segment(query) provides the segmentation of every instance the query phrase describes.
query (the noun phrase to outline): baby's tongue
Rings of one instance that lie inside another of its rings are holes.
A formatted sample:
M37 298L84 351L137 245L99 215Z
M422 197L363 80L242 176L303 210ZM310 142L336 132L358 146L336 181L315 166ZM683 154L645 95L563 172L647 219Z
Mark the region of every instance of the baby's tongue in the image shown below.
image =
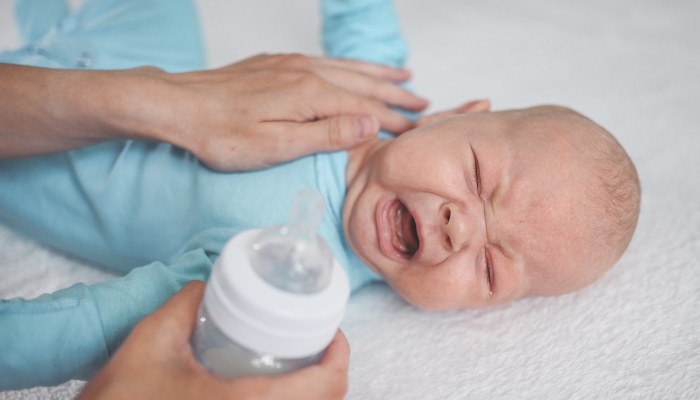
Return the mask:
M412 256L417 251L419 244L416 229L415 220L405 206L399 201L396 210L394 228L395 234L392 241L395 247L401 252L407 255Z

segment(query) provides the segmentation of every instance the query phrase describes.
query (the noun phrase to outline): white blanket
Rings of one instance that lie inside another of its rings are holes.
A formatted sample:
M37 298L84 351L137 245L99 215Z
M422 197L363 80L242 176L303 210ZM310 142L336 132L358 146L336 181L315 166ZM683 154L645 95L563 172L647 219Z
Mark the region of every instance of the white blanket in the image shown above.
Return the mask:
M553 298L533 298L495 309L441 313L421 311L406 304L383 285L368 286L352 298L343 327L352 345L349 399L477 399L608 398L681 399L700 398L700 89L700 2L689 0L660 1L648 0L537 1L398 0L397 4L411 48L410 64L416 90L433 101L433 110L478 98L491 98L496 110L551 102L568 105L594 119L616 135L636 163L643 186L642 211L638 228L628 251L615 268L595 284L577 293ZM200 0L201 14L212 67L260 52L299 52L320 54L316 1ZM93 282L114 276L0 229L0 297L33 296L80 281ZM71 398L81 389L80 381L61 386L0 393L0 399ZM0 45L7 47L17 43L10 0L0 0Z

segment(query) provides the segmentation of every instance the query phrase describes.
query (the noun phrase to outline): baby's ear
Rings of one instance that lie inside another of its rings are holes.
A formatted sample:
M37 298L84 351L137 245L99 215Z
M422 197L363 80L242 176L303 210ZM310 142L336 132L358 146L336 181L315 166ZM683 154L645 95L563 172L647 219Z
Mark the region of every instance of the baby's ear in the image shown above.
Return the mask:
M427 115L420 118L416 121L416 126L421 126L455 115L459 114L472 113L489 112L491 107L490 101L486 99L487 100L479 100L471 101L452 109Z

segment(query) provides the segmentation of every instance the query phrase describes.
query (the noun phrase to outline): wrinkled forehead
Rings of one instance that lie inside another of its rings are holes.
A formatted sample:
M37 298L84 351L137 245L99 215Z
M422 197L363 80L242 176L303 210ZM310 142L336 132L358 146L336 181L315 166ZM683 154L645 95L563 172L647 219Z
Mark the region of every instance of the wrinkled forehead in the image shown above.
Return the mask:
M485 171L489 170L487 164L498 165L498 186L493 193L495 213L494 232L498 241L502 241L509 255L514 258L522 275L523 283L518 297L533 295L554 295L571 292L588 284L598 275L596 261L592 260L595 249L590 235L591 201L585 190L593 184L590 167L581 153L582 140L578 140L590 126L584 118L570 110L555 106L542 106L528 109L460 116L445 123L467 134L470 143L475 144Z
M570 156L568 150L576 142L575 137L583 134L587 124L585 119L579 115L562 108L553 106L541 106L527 109L504 111L501 116L505 122L505 135L519 147L529 151L549 152L553 154L559 154L563 156Z
M515 196L520 202L505 208L503 233L512 253L518 259L524 282L524 295L552 295L566 293L581 287L584 283L589 281L589 272L585 268L588 259L593 256L592 244L588 235L588 222L585 214L578 211L587 206L575 192L550 188L539 188L528 193L517 193L519 187L514 187Z
M549 151L553 154L559 153L557 147L568 146L575 142L572 135L579 134L586 129L586 119L578 114L565 108L554 106L539 106L531 108L472 114L462 114L447 118L437 123L441 129L468 136L473 139L483 142L497 142L502 146L508 146L512 150L543 151Z
M524 113L513 119L506 133L510 149L510 158L504 170L507 182L501 201L504 218L504 232L514 252L520 256L521 266L527 289L526 295L550 295L566 293L579 288L590 282L594 271L588 268L588 259L595 253L590 235L591 199L585 191L593 182L585 162L581 159L576 143L571 139L582 128L574 121L545 113Z

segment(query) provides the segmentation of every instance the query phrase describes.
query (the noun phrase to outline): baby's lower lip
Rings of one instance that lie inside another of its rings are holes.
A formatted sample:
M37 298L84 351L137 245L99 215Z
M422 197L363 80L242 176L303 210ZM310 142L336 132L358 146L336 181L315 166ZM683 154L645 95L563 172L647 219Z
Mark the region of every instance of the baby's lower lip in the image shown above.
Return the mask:
M388 258L398 261L405 261L409 259L407 255L399 251L392 242L392 237L394 234L392 230L392 219L394 216L399 205L399 199L393 199L384 203L377 209L376 218L376 222L379 245L381 252Z

